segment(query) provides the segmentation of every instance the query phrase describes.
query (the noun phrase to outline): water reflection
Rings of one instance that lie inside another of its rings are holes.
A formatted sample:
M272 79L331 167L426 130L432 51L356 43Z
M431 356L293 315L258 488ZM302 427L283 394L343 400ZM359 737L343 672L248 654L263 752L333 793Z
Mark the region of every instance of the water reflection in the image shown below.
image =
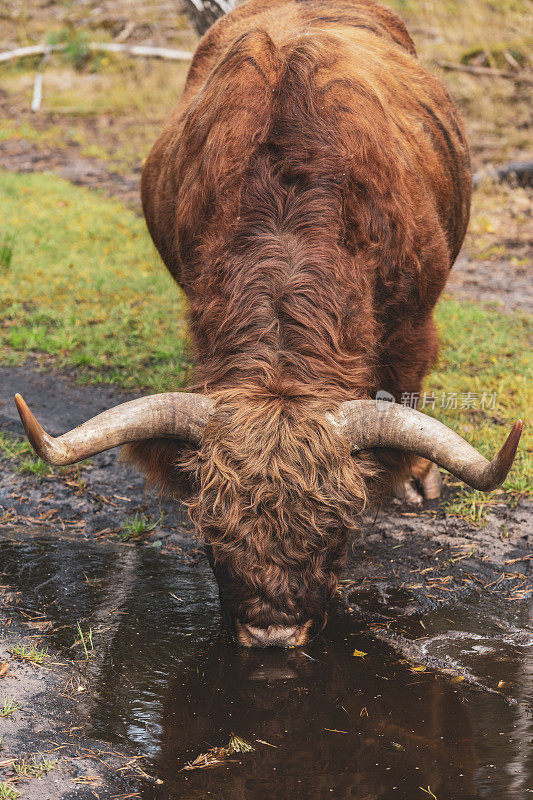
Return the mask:
M421 786L430 786L440 796L474 797L473 780L476 760L469 712L454 689L439 680L418 677L398 666L390 667L378 656L355 664L347 641L344 645L327 643L312 648L313 662L298 652L289 655L244 653L228 648L210 651L198 670L191 668L170 683L163 703L161 749L157 758L158 774L184 798L202 797L215 787L217 798L328 798L415 797ZM211 741L226 742L232 730L256 744L258 739L275 746L257 744L257 753L240 765L223 771L215 783L208 771L176 774L175 767L187 752L197 754Z
M164 781L161 787L147 782L140 790L145 800L171 798L234 800L336 798L349 800L431 797L420 789L429 787L439 800L522 797L533 785L531 701L533 662L527 639L505 640L510 628L527 636L526 610L460 606L428 620L426 645L488 675L497 674L503 662L494 657L495 642L505 649L505 676L522 703L512 707L500 697L471 690L432 674L413 672L394 655L362 632L353 618L338 614L323 636L301 651L243 651L229 644L219 629L217 591L208 568L184 566L169 556L148 549L29 538L19 542L0 541L1 583L22 592L18 614L43 612L54 623L49 635L50 645L71 655L77 621L93 629L95 649L88 668L89 690L81 706L91 733L110 743L130 744L153 759L148 770ZM186 763L213 746L226 744L233 732L252 742L257 750L238 761L210 770L180 771ZM469 642L449 630L469 630ZM355 647L368 653L364 659L352 656Z

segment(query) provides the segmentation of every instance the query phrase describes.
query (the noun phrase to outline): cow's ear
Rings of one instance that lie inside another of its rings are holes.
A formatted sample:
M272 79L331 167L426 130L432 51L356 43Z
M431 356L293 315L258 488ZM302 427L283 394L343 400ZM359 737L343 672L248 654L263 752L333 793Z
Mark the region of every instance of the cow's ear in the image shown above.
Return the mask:
M146 475L147 486L159 489L161 493L171 496L177 499L187 499L195 492L195 475L197 456L195 447L189 443L178 439L162 438L152 438L144 441L128 444L122 448L120 460L137 468Z

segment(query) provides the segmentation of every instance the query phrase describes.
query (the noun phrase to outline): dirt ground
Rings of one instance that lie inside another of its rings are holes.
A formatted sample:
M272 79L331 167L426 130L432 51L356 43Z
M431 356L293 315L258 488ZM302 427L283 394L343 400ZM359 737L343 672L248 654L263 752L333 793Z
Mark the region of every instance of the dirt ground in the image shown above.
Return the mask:
M9 747L4 746L0 755L0 779L31 800L49 800L63 798L119 797L131 793L132 780L137 764L133 753L113 752L101 742L84 736L76 722L77 709L86 690L86 678L81 666L54 658L49 661L45 669L39 669L29 664L16 661L11 654L11 648L27 638L31 627L23 631L12 625L10 630L3 630L0 640L0 664L9 664L9 669L0 682L3 696L15 696L21 710L16 715L2 719L2 737ZM12 781L17 774L12 766L25 764L43 763L48 769L33 780L30 772L27 777Z
M40 171L50 171L71 182L88 188L101 190L108 195L117 197L138 213L141 213L139 188L141 167L131 169L127 174L123 175L111 170L102 160L80 155L78 146L73 146L55 150L38 147L24 139L9 139L0 143L0 168L14 172L25 173Z

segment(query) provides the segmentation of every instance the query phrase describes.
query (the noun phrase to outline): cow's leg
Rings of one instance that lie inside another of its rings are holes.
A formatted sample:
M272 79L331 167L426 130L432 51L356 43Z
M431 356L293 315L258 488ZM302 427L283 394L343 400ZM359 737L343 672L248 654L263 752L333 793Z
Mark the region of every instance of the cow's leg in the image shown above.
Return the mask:
M420 505L424 499L429 500L439 499L442 488L442 478L436 465L424 458L417 457L411 467L409 478L402 482L396 490L395 496L404 502L415 505Z
M430 468L426 476L422 482L422 488L425 499L429 500L438 499L441 495L443 482L440 472L435 464L431 463Z

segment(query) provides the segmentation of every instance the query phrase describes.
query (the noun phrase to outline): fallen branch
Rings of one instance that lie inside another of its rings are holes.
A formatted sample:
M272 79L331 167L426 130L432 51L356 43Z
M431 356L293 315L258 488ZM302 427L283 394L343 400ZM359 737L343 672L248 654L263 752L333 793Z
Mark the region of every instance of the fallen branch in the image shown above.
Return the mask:
M523 701L518 700L482 682L472 673L450 659L440 658L423 653L416 640L409 639L394 631L378 628L374 628L371 635L387 644L412 664L412 669L416 672L423 672L426 668L447 677L451 677L470 685L484 692L500 696L508 705L515 706L525 705Z
M44 44L40 44L42 45L28 46L14 49L0 53L0 62L4 62L30 56L39 55L44 55L58 48L57 46L52 46Z
M33 93L31 105L31 111L34 112L38 111L40 108L42 100L42 86L43 76L41 71L35 77L34 82Z
M496 77L513 80L519 82L533 85L533 74L529 71L522 70L522 71L511 72L502 70L496 68L472 65L459 64L443 61L439 61L435 63L441 68L448 71L459 71L481 76L492 77Z
M188 51L140 45L129 45L113 43L96 43L88 43L88 50L95 52L106 52L121 53L127 56L135 57L154 58L177 61L188 61L192 59L192 53ZM38 55L44 55L63 50L65 45L55 45L42 44L18 48L0 53L0 63L21 58Z
M117 53L122 53L134 57L160 58L165 60L184 61L192 60L193 53L188 51L140 45L128 45L113 43L89 43L88 48L93 51L101 51Z

